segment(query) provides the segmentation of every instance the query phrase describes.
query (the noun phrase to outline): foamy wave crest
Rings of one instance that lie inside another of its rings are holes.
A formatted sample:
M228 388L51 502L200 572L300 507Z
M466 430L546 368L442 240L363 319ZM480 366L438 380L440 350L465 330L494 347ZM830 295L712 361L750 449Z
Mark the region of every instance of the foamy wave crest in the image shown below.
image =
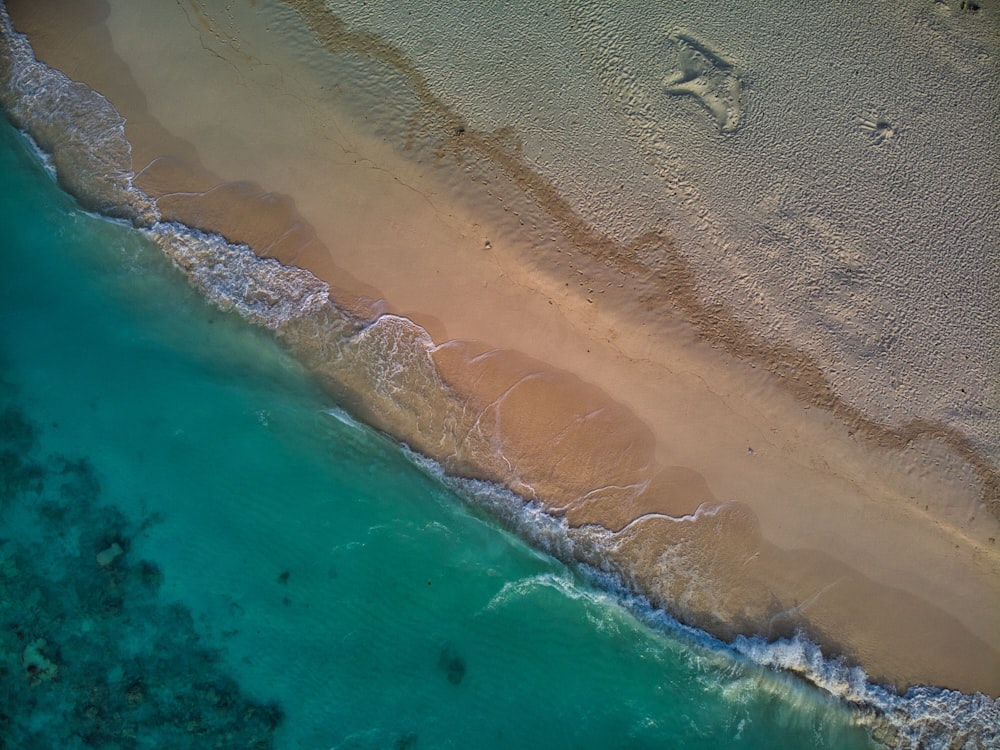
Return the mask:
M328 284L307 271L257 256L250 247L176 223L159 222L146 231L170 259L207 298L222 309L234 311L252 323L273 331L295 356L354 413L365 422L428 454L455 457L462 408L440 379L430 355L432 341L425 330L406 318L385 313L368 322L332 302Z
M60 184L86 208L131 221L137 225L149 225L158 219L158 212L154 202L132 184L131 146L125 135L125 121L108 100L82 83L74 82L63 73L49 67L37 60L27 39L13 29L5 5L0 1L0 102L16 126L28 133L41 148L50 155Z
M412 462L422 470L447 486L457 495L472 506L484 510L507 530L530 543L533 548L564 562L576 561L577 553L567 520L549 514L540 503L526 500L509 489L493 482L454 476L447 473L439 463L404 446L406 453Z
M430 353L433 343L427 331L407 318L390 314L382 314L354 336L353 346L366 354L358 360L370 364L370 378L376 392L386 397L404 397L414 386L415 373L421 373L423 381L430 385L428 390L442 390L443 385L431 360Z
M236 311L243 317L262 327L277 330L296 318L313 316L330 307L329 286L308 271L284 265L275 260L259 258L248 246L229 243L221 236L198 231L177 223L157 223L148 232L173 262L184 271L194 286L221 308Z
M361 432L369 430L367 426L356 420L342 408L338 407L332 407L322 412L332 417L343 425L353 430Z
M526 578L507 582L486 606L486 610L494 610L505 606L513 601L529 596L539 589L551 589L568 598L575 599L585 597L585 593L568 578L551 573L545 573Z
M795 638L769 643L759 638L738 637L733 644L734 650L759 664L799 674L819 687L852 704L873 712L872 723L875 738L893 747L912 749L963 748L1000 748L1000 699L992 699L980 693L969 695L950 690L925 686L914 686L901 696L885 687L870 683L862 668L848 666L841 661L824 657L819 647L800 633Z

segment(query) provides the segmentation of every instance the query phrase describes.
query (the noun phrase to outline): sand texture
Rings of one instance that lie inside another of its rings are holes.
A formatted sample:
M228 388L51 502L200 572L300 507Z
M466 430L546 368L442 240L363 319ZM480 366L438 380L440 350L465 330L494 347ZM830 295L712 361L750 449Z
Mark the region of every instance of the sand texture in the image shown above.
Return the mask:
M8 1L13 26L27 35L39 59L103 95L123 118L135 188L154 200L160 219L211 232L284 264L255 264L256 257L163 223L152 230L165 249L207 294L277 332L348 410L461 475L500 482L569 522L576 557L612 573L682 620L728 639L739 633L790 636L797 628L882 681L1000 694L1000 458L997 211L996 170L996 14L963 12L956 3L869 4L825 13L804 6L778 11L721 4L686 12L660 3L654 18L581 4L545 15L514 7L486 20L469 4L366 4L334 15L312 0L242 4L132 0L37 3ZM69 157L58 173L71 192L87 191L62 173L94 168Z

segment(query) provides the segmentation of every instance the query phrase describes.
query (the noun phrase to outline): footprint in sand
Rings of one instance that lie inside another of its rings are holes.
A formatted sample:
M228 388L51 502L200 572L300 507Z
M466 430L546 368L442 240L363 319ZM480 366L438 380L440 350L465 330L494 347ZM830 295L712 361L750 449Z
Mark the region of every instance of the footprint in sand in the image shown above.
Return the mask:
M885 118L877 117L862 117L859 122L859 129L870 137L872 145L877 146L881 146L890 142L896 134L897 130L895 126Z
M679 71L664 80L664 92L670 95L684 95L696 97L712 116L722 133L732 133L740 126L743 107L743 88L741 79L735 66L712 49L689 34L678 32L671 35L670 39L677 48Z

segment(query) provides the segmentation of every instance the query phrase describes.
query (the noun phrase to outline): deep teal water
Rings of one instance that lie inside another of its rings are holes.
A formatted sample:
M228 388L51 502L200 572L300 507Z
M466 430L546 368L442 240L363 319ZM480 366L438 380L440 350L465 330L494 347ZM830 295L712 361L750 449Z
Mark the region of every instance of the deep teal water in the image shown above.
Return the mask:
M788 675L775 674L688 639L655 631L559 563L505 532L413 464L399 445L326 413L334 405L265 334L203 303L139 231L82 212L56 186L20 136L4 122L0 126L0 690L0 747L565 748L869 747L850 710ZM96 556L117 544L123 553L104 567Z

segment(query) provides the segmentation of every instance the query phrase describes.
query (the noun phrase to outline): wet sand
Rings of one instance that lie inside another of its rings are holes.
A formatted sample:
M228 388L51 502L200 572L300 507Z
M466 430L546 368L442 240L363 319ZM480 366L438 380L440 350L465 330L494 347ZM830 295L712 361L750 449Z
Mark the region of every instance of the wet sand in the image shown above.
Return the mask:
M670 237L647 237L629 249L602 239L518 160L515 135L475 133L449 114L390 47L313 18L313 28L287 7L212 12L196 4L8 2L14 26L29 35L39 58L105 95L125 117L137 185L155 199L164 217L220 233L329 281L336 302L365 316L391 311L423 325L433 340L432 362L463 408L451 433L403 400L352 405L370 420L460 473L501 481L612 544L615 564L659 605L726 638L740 632L784 636L800 625L829 650L861 664L874 679L1000 694L1000 567L994 469L947 428L931 425L908 436L880 426L830 397L806 358L728 332L726 310L700 307L681 264L669 280L646 272L640 258L654 245L669 249ZM378 130L422 111L405 150ZM331 58L331 48L369 76L353 86L332 76L349 65ZM365 96L381 101L380 123L365 123Z

